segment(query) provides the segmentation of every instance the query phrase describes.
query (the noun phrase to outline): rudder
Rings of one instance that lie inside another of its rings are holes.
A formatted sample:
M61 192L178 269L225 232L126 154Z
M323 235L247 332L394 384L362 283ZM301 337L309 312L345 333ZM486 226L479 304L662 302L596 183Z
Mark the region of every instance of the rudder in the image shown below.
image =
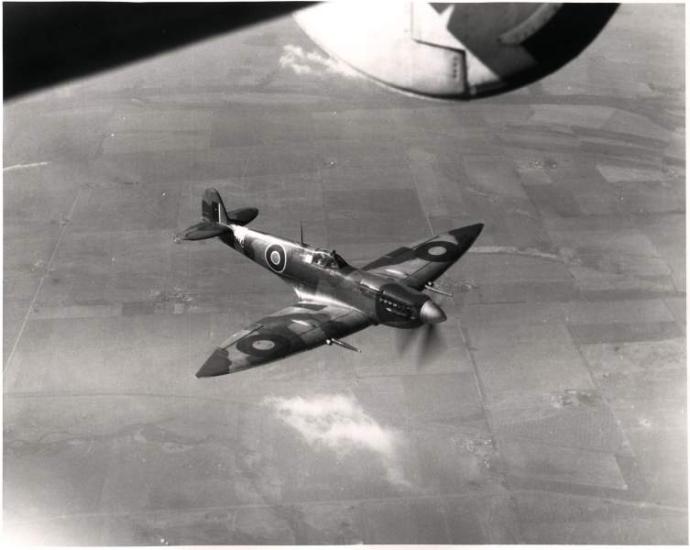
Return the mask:
M204 192L202 200L202 216L205 221L224 224L228 224L228 215L221 197L217 190L214 188L207 188Z
M217 190L213 188L209 188L205 190L202 200L202 215L204 220L213 223L242 225L246 225L258 216L258 209L251 207L242 208L227 212L221 197Z

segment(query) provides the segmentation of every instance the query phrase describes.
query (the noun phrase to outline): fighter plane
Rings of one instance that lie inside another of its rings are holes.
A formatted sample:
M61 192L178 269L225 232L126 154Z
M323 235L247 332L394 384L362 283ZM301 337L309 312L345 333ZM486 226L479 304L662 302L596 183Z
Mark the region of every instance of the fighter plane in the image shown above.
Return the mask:
M341 339L371 325L381 324L401 329L425 328L430 338L437 324L446 320L446 314L423 290L447 295L433 283L472 246L484 226L480 223L466 226L396 249L361 268L352 266L336 252L306 245L301 235L298 243L245 227L259 214L257 208L243 208L227 212L217 189L209 188L204 193L202 201L202 221L176 235L175 241L218 238L224 243L275 274L293 287L297 297L296 303L272 314L230 337L217 348L196 373L197 377L212 377L236 372L275 361L324 344L335 345L354 351L360 351Z

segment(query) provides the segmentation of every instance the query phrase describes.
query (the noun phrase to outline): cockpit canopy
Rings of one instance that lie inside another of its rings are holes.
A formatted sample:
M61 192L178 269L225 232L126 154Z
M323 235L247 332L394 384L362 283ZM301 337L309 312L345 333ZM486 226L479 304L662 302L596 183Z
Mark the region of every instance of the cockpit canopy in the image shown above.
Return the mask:
M312 263L319 266L332 269L339 269L348 265L346 261L338 254L334 250L330 251L323 249L316 249L312 255Z

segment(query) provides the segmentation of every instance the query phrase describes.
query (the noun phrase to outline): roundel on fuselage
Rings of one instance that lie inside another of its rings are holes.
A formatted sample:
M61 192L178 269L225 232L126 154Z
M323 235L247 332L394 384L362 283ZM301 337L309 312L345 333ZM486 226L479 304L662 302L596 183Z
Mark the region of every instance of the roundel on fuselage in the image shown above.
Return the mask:
M283 272L286 266L286 262L287 260L285 248L280 244L273 244L267 247L265 254L266 261L269 267L275 272L279 273Z

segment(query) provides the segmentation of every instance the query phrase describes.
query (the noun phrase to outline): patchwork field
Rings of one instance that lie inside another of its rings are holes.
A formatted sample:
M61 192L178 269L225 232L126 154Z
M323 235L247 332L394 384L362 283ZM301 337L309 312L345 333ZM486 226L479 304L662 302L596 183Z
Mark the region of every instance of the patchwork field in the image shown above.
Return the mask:
M331 64L287 17L7 103L4 110L4 532L9 541L70 545L432 543L686 544L688 531L686 403L684 5L623 5L601 35L583 55L544 81L500 97L465 103L434 101L394 94ZM348 338L363 354L327 347L261 368L210 380L193 376L214 347L234 331L294 301L289 287L216 241L174 244L172 234L199 219L202 189L218 187L228 207L256 206L261 212L253 227L297 240L301 221L309 244L333 248L357 266L411 241L465 224L484 222L485 230L471 251L440 281L455 297L439 300L450 318L442 327L446 348L431 361L419 361L414 347L400 356L394 329L379 326Z

